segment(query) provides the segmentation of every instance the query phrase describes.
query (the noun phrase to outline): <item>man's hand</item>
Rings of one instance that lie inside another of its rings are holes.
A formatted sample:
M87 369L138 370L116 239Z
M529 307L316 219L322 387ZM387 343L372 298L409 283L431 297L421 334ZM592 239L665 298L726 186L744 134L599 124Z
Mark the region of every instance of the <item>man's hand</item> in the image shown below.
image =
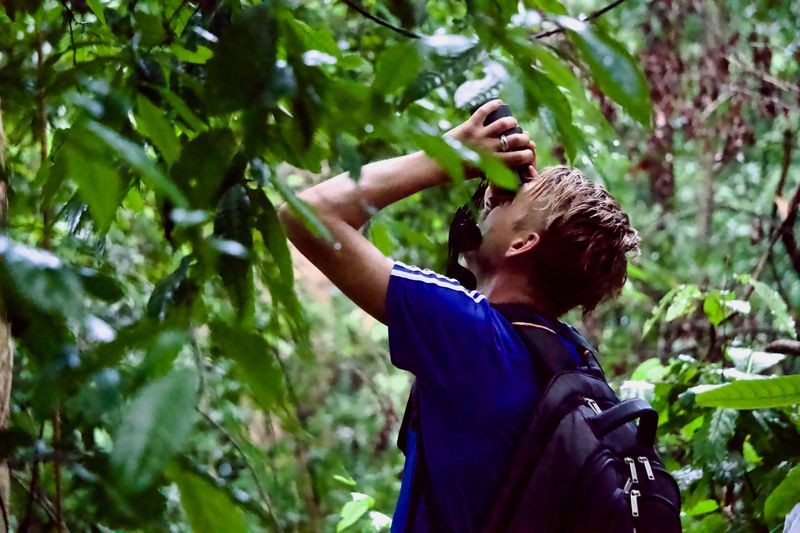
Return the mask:
M492 100L479 107L469 119L446 134L470 147L487 151L494 153L508 167L513 169L527 164L530 177L535 177L535 145L531 140L527 132L509 135L506 137L508 144L507 151L503 151L500 136L503 132L517 127L518 123L514 117L503 117L486 126L483 125L488 115L494 111L503 104L501 100ZM468 177L476 177L480 171L474 168L467 168Z

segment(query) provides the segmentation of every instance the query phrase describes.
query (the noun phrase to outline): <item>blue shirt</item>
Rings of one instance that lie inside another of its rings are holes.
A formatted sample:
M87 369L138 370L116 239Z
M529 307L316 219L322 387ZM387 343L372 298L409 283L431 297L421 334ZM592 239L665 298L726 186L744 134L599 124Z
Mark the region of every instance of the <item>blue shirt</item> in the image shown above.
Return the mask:
M508 321L478 291L468 291L455 280L397 262L393 268L388 288L386 308L391 358L394 365L415 374L419 401L419 413L433 496L440 518L459 533L475 531L480 528L509 465L516 444L529 421L540 391L528 351ZM409 430L406 456L400 494L394 516L391 532L403 532L406 525L412 477L416 460L414 430ZM427 531L425 504L421 501L414 532Z

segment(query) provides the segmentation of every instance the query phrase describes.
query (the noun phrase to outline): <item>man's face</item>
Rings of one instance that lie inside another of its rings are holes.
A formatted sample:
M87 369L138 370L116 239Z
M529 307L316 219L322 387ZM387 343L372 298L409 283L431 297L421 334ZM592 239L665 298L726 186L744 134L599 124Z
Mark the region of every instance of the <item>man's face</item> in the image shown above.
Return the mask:
M543 229L546 215L546 203L543 197L544 184L537 180L525 183L516 193L508 192L491 185L487 189L484 196L484 206L479 216L478 222L482 235L481 246L476 250L465 254L467 266L476 276L478 280L497 271L508 258L507 253L516 239L524 238L532 232L539 232ZM516 222L525 219L529 222L522 227L515 230Z

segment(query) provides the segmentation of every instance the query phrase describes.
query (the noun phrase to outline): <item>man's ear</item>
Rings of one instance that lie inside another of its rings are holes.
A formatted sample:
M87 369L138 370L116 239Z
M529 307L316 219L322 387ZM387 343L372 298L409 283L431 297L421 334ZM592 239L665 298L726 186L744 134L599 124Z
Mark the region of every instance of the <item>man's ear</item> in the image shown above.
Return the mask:
M538 245L541 239L539 234L535 232L530 232L514 239L505 253L506 257L510 257L519 256L528 252Z

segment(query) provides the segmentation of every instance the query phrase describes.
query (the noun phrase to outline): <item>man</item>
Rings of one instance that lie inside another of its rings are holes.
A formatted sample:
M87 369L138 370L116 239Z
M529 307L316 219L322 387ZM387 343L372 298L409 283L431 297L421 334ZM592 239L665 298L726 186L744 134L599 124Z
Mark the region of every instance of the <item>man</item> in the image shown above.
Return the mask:
M526 133L510 135L502 143L497 137L518 124L511 116L483 126L485 118L502 104L497 99L482 106L465 122L446 134L468 145L491 151L510 168L527 166L531 179L514 195L493 187L487 188L480 220L482 245L466 256L468 268L476 275L479 290L467 291L454 280L385 258L358 230L369 218L369 210L380 209L419 191L448 182L444 169L422 152L364 166L357 185L344 173L304 191L299 197L311 205L322 223L331 231L335 245L314 237L285 205L280 210L280 218L292 243L356 304L388 326L392 363L416 376L419 419L429 480L429 492L410 505L411 488L417 459L415 430L408 431L406 462L392 531L430 531L432 519L456 532L478 531L508 466L513 450L541 393L528 352L511 325L491 304L512 303L525 305L554 320L577 305L590 312L603 299L618 294L626 278L626 254L637 249L638 237L625 215L607 192L575 171L559 166L536 173L534 146Z

